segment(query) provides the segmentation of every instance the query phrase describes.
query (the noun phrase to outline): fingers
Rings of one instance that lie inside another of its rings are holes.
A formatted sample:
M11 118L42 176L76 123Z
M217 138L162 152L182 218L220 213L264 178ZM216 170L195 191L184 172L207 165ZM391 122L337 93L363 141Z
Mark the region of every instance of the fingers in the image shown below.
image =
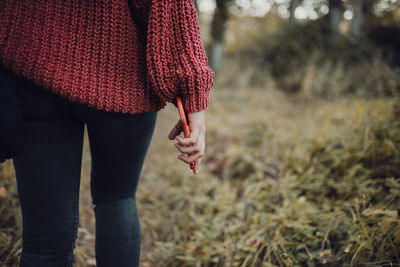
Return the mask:
M183 130L181 121L180 120L171 131L169 135L169 139L171 140L175 138L178 142L174 146L182 153L177 158L188 164L193 163L193 171L196 175L199 171L201 160L204 155L205 145L205 114L204 110L199 112L193 112L188 114L189 120L190 120L189 125L190 134L189 137L185 138L179 135Z
M195 128L190 134L189 138L184 138L180 136L176 136L176 138L175 138L181 145L186 146L192 146L196 144L200 130L199 128Z
M170 132L168 137L169 137L170 140L172 140L181 133L183 129L182 126L181 120L179 120Z
M178 156L178 160L179 159L189 164L190 163L200 158L204 155L202 152L198 152L194 154L188 156L187 154L181 154Z
M175 145L179 151L184 154L179 155L178 158L186 163L191 164L189 163L194 162L194 166L193 171L196 175L198 173L200 166L201 159L204 155L205 147L204 133L200 134L199 134L197 142L192 146L184 146L180 143L176 143Z
M193 146L184 146L179 143L176 143L175 146L179 151L185 154L194 154L200 152L201 148L199 145L200 144L197 144Z
M194 163L193 173L194 172L196 174L198 174L200 167L200 165L202 158L198 158Z

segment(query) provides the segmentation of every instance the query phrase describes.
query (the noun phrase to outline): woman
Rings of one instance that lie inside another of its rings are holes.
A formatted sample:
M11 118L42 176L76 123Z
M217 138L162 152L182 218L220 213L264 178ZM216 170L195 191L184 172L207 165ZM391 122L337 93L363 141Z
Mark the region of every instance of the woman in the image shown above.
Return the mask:
M95 249L97 266L139 266L141 235L135 195L143 162L152 137L158 111L170 102L176 105L176 96L180 96L189 115L191 133L189 138L180 138L181 124L179 120L169 134L169 139L178 141L175 146L182 153L178 158L186 163L195 162L194 173L198 173L205 143L205 110L209 103L209 92L213 85L214 74L208 64L200 34L197 15L193 0L142 0L138 1L110 0L105 1L43 0L30 1L14 0L0 1L0 60L4 70L10 70L14 79L18 77L19 82L17 88L22 115L22 137L26 145L24 153L13 158L15 168L23 222L23 245L20 266L72 266L79 217L79 189L84 125L87 127L92 160L91 177L91 193L95 207L96 231Z

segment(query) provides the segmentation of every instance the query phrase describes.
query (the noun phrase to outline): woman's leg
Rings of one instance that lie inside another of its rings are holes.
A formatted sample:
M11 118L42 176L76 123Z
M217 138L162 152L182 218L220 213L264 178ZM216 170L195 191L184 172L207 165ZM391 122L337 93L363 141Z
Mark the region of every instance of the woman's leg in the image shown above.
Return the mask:
M73 251L77 234L79 210L79 190L84 123L68 114L64 100L52 94L25 81L19 89L22 96L23 103L21 103L23 120L22 133L26 146L25 152L13 159L16 173L18 191L22 214L23 228L23 247L19 266L39 266L43 267L72 266L73 258Z
M135 195L143 163L152 138L158 112L151 112L132 115L112 113L81 107L81 111L87 124L92 159L91 180L91 192L95 206L96 232L95 250L96 254L97 266L102 267L116 267L139 266L140 258L141 233Z

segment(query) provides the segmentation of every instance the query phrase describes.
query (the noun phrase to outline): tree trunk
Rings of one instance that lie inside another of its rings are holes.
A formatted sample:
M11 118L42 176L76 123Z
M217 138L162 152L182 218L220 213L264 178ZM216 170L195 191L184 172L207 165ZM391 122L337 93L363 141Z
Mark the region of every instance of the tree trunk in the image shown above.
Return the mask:
M361 40L365 39L369 28L372 17L372 6L374 1L372 0L353 0L352 2L354 11L352 23L350 29L350 34L354 37L360 40Z
M297 23L297 18L295 16L295 11L297 7L301 4L302 0L291 0L289 8L290 14L290 20L289 18L290 25L296 25Z
M339 27L342 20L343 12L344 8L341 0L329 0L328 3L329 7L328 20L328 29L330 34L334 36L338 36L340 33L340 31Z
M226 26L226 22L228 18L228 4L233 0L216 0L216 7L213 18L211 24L211 33L212 41L210 47L210 65L215 73L216 74L221 71L223 67L222 62L224 54L224 46L223 46L225 30Z

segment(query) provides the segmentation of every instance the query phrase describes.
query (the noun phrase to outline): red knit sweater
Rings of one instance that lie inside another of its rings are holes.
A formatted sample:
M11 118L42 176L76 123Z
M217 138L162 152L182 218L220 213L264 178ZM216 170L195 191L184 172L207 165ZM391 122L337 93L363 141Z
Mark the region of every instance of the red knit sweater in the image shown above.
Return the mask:
M0 1L0 62L3 66L45 88L71 101L89 105L98 109L135 114L150 111L161 110L169 101L176 105L175 99L178 95L182 97L186 110L190 112L201 111L209 105L209 92L214 83L214 74L208 63L201 38L197 15L193 0L57 0L37 0L33 1L11 0ZM134 9L129 9L129 4L133 5Z

